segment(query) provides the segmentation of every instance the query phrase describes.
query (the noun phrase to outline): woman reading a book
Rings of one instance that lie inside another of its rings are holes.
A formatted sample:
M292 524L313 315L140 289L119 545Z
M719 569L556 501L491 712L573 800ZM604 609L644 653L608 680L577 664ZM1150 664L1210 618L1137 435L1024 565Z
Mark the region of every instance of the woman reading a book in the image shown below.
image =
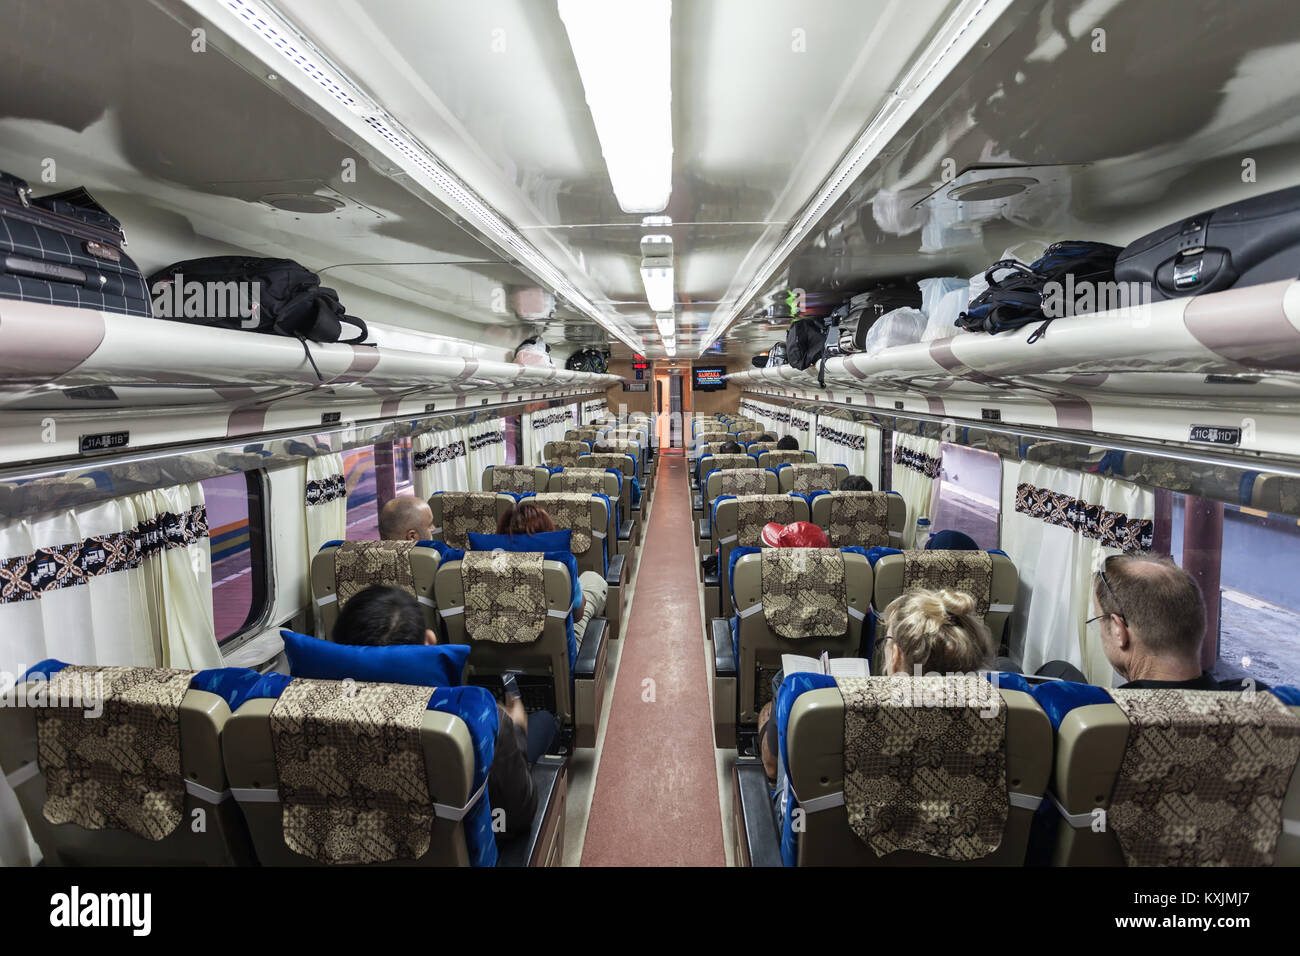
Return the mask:
M920 676L931 673L948 674L972 673L992 667L995 651L990 631L976 612L976 602L968 593L946 589L939 591L916 589L903 594L888 605L881 616L885 633L879 658L885 676ZM761 756L769 779L778 779L779 753L776 723L771 718L782 672L774 681L773 700L766 704L759 716L758 729Z

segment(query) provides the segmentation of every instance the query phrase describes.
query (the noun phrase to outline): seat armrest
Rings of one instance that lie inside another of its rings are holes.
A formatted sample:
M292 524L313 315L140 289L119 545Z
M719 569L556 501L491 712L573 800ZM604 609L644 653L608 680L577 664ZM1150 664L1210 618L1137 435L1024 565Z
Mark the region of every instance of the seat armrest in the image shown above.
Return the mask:
M623 583L624 572L626 564L626 554L617 554L608 563L606 568L605 581L608 586L616 586Z
M741 849L748 858L750 867L779 867L783 865L781 850L781 835L777 825L765 770L760 760L741 759L734 767L737 805L735 809L743 828L741 836L745 844Z
M716 587L720 586L720 575L716 572L706 572L704 575L704 584L706 587L711 586Z
M696 511L703 511L703 498L702 494L694 494L692 498L692 508Z
M699 537L701 541L711 540L711 520L708 516L699 518Z
M561 799L561 787L566 771L566 757L544 756L530 769L537 795L537 808L528 832L513 838L498 841L498 867L526 867L533 865L544 823L553 811L553 805Z
M630 540L631 538L634 526L634 519L629 518L620 524L618 534L619 540Z
M736 671L735 649L733 644L729 621L724 618L715 618L711 620L712 642L714 653L714 671L716 676L736 676Z
M597 617L589 622L574 665L574 679L594 679L596 666L601 648L608 637L608 623L605 617Z

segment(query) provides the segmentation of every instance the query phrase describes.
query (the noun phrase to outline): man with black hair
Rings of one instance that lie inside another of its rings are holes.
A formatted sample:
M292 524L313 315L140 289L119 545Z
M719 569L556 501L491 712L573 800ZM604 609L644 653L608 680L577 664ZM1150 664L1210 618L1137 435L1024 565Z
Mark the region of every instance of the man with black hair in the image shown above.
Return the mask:
M765 443L773 443L777 441L777 439L775 435L769 432L764 432L757 440L758 442Z
M787 435L780 438L777 442L777 450L799 450L799 445L797 440L793 436Z
M739 443L732 441L726 441L721 444L719 451L720 454L741 454L745 451Z
M873 491L872 483L864 476L851 475L843 479L839 487L839 491L858 492L869 492Z
M505 835L512 836L527 833L537 809L537 795L530 768L549 748L558 728L554 716L544 710L527 714L520 697L515 696L498 705L498 728L492 765L489 772L488 791L492 807L504 810ZM338 644L377 646L408 644L438 644L437 634L426 626L423 614L415 597L400 588L388 586L372 586L357 594L346 603L335 626L332 638Z

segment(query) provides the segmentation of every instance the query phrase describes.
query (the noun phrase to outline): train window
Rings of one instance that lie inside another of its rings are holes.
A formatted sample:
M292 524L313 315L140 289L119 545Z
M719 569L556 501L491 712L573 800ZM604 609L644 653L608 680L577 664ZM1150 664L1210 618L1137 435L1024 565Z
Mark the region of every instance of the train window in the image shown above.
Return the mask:
M379 538L378 527L378 490L375 445L366 445L344 452L344 474L347 497L346 536L348 540L375 540Z
M1169 550L1176 561L1194 574L1204 569L1208 574L1198 575L1204 588L1218 570L1218 592L1207 594L1207 617L1212 635L1217 632L1218 649L1215 673L1220 679L1251 677L1270 686L1300 683L1300 593L1293 570L1300 561L1300 527L1296 519L1244 507L1221 505L1173 492ZM1188 522L1189 507L1203 510ZM1216 513L1222 507L1221 531Z
M968 535L983 549L998 548L1001 483L1001 462L998 454L944 442L941 446L942 466L933 493L932 530L958 530Z
M517 465L523 460L521 416L510 416L505 419L505 465Z
M414 494L412 452L412 440L409 436L393 443L394 482L396 495L403 496Z
M264 521L260 477L252 472L221 476L202 481L209 525L215 633L219 644L225 644L245 632L260 620L266 606Z

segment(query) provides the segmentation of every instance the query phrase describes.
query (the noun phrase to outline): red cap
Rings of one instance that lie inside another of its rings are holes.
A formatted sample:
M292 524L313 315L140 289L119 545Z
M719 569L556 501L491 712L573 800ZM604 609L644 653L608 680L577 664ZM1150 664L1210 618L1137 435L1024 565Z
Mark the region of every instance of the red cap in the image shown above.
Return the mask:
M801 521L786 525L777 538L776 546L787 548L830 548L830 543L828 537L824 531L814 523Z

